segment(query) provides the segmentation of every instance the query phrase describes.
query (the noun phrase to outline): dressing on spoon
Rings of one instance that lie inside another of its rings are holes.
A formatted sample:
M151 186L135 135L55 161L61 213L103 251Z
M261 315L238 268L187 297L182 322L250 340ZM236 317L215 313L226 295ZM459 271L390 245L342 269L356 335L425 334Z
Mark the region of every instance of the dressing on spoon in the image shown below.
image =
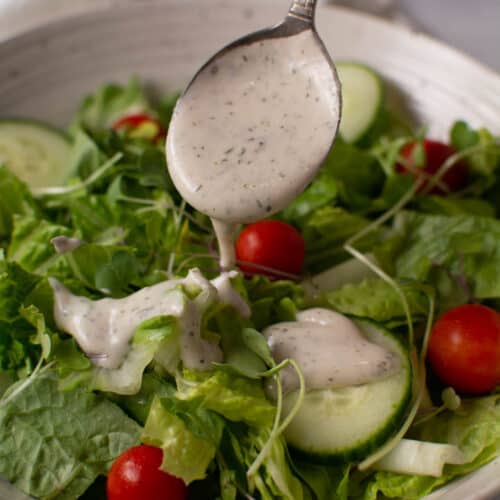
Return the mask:
M294 1L284 22L275 27L246 36L223 49L205 64L191 82L178 102L173 115L167 140L167 163L172 180L181 194L193 207L211 217L218 240L222 269L235 266L233 235L236 224L254 221L271 215L285 207L303 190L316 174L331 146L337 132L340 116L340 87L334 67L314 28L313 20L315 1Z
M286 206L303 190L316 174L333 143L340 121L340 87L334 67L314 28L313 19L316 0L294 1L285 20L278 26L249 35L228 46L207 62L196 75L178 102L171 121L167 141L167 162L172 180L183 197L198 210L211 217L219 243L221 267L227 270L235 266L233 232L238 223L250 222L273 214ZM141 321L159 315L198 318L198 314L178 308L169 291L176 286L174 281L162 283L121 300L105 299L94 301L74 296L54 282L56 320L60 328L74 336L84 351L93 355L94 363L109 368L116 368L123 360L136 327ZM199 340L199 345L186 347L183 356L186 366L201 368L201 361L220 361L222 354L218 347ZM242 300L234 300L235 294L223 273L220 284L216 279L211 282L227 299L222 299L240 308ZM182 328L189 333L194 328Z

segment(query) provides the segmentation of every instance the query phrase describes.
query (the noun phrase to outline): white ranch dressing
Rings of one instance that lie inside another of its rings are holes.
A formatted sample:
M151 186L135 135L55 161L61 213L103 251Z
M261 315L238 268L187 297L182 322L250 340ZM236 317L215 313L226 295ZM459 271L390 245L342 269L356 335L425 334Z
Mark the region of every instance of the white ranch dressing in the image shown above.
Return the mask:
M285 38L274 38L235 48L210 62L197 76L177 105L170 125L167 141L167 163L174 184L187 202L212 218L219 243L222 268L234 267L233 224L255 221L279 211L291 202L310 182L328 151L336 134L340 112L336 79L328 62L318 47L318 41L311 29Z
M343 315L327 309L313 308L298 313L296 321L278 323L267 328L263 333L267 340L277 364L290 357L297 362L304 376L306 388L310 390L328 388L336 388L360 385L388 377L400 370L400 361L398 355L367 340L355 323ZM288 393L298 388L298 378L293 368L288 365L280 374L284 392Z
M171 315L179 318L181 357L184 365L188 368L202 370L208 369L213 362L221 362L224 357L219 346L201 338L201 321L203 310L211 303L217 300L231 305L239 310L240 314L247 317L250 313L248 306L241 297L232 287L230 281L234 274L225 273L210 282L204 278L198 270L192 269L186 278L169 280L142 289L124 298L118 299L106 298L94 301L86 297L76 296L54 278L50 280L54 293L54 313L56 322L59 328L73 336L83 351L92 359L95 364L104 368L118 368L129 351L131 340L136 329L143 321L159 316ZM190 288L196 287L201 292L191 301L180 289L181 285Z
M237 48L211 61L197 77L176 107L167 138L167 160L171 177L184 199L197 209L211 217L219 243L222 269L234 267L233 231L238 223L251 222L273 214L288 205L311 181L330 147L337 130L340 112L337 82L328 62L319 51L314 33L307 30L291 37L270 39ZM142 321L160 315L172 315L179 318L181 359L187 368L203 370L224 359L220 347L202 338L200 334L203 304L216 300L235 306L244 317L250 314L249 307L230 285L230 274L225 273L210 282L196 270L191 270L186 278L167 281L141 290L123 299L103 299L95 301L73 295L55 279L51 281L55 297L55 315L58 326L72 335L95 364L107 368L117 368L126 356L134 331ZM296 321L271 325L264 332L276 362L293 357L304 374L307 389L335 388L362 384L390 376L400 369L400 360L394 353L367 340L353 322L344 316L329 310L316 308L300 312ZM285 393L298 388L298 378L290 366L280 372ZM179 285L195 286L202 290L193 301L179 291ZM60 240L61 251L74 242ZM305 134L303 124L309 124Z

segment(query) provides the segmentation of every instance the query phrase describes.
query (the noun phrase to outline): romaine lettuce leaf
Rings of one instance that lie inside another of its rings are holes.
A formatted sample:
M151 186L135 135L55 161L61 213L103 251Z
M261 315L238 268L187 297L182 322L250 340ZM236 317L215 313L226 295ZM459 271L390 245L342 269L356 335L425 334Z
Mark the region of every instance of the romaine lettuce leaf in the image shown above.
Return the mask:
M396 217L395 226L402 238L393 257L397 277L424 281L429 281L437 287L442 300L449 306L456 305L451 299L457 288L462 288L467 300L500 298L500 221L489 217L480 217L468 215L444 216L422 214L414 212L402 212ZM444 281L444 274L448 275L449 281Z
M0 370L7 370L10 374L5 380L25 376L30 373L40 356L40 340L41 330L45 328L45 319L38 308L41 304L45 308L45 301L51 300L43 291L43 279L26 271L14 262L8 262L0 256ZM43 325L39 324L42 319Z
M237 376L219 368L210 373L185 370L181 376L176 377L177 385L176 397L185 401L198 401L199 406L213 411L232 421L240 421L252 426L271 426L274 418L275 408L265 397L261 382Z
M460 409L456 411L446 411L413 428L411 433L414 438L426 441L449 443L457 446L465 456L466 463L462 465L445 465L443 476L439 477L405 475L386 472L377 472L367 486L364 499L376 500L378 493L390 498L404 498L410 500L420 498L451 479L471 472L500 455L500 395L493 396L464 400Z
M152 404L155 397L169 397L172 393L174 380L161 378L153 372L144 372L140 389L136 394L130 395L117 395L113 393L107 393L106 395L117 404L129 415L141 425L145 424Z
M124 245L101 245L90 243L84 243L72 251L62 254L57 254L50 240L57 236L71 236L76 235L72 230L64 226L30 216L15 217L11 243L8 249L8 260L16 262L27 271L43 276L52 276L70 284L78 281L80 285L75 288L84 295L88 295L83 288L108 295L121 296L132 291L131 285L136 283L142 266L135 255L135 251Z
M129 352L119 367L115 369L103 368L92 364L88 359L76 346L72 338L60 342L54 349L54 356L57 361L60 375L60 387L67 390L83 384L89 390L97 390L119 394L136 394L140 389L144 370L152 361L156 354L163 344L177 356L175 361L176 365L180 359L180 353L178 345L178 318L170 316L161 316L146 320L139 325L135 331L131 343Z
M373 464L373 468L377 470L395 472L407 475L422 475L438 477L442 476L443 472L443 468L445 464L462 464L466 461L464 455L457 446L446 443L438 443L404 438L388 453L379 460Z
M78 279L88 288L99 291L104 294L116 297L127 295L133 291L132 284L137 280L141 267L132 248L121 245L101 245L84 243L74 250L63 255L74 277Z
M338 289L323 294L329 306L344 314L371 319L378 322L389 324L393 326L406 323L405 311L400 297L390 284L378 278L368 278L357 284L347 284ZM410 283L399 283L407 299L414 320L423 319L427 315L428 304L426 297Z
M206 475L207 469L213 460L221 438L224 424L222 419L213 413L198 407L197 402L177 401L172 391L171 397L154 398L142 435L142 442L163 448L163 460L161 469L180 478L188 484L195 480L203 479Z
M83 493L92 483L98 475L106 473L116 457L128 448L138 444L141 429L135 422L127 417L117 406L101 396L80 389L59 393L57 378L54 373L48 372L36 376L32 383L5 405L0 406L0 473L16 486L30 495L43 499L53 498L74 499Z
M32 216L26 216L22 217L16 216L14 219L14 224L11 241L9 246L7 255L9 260L16 262L26 270L35 274L44 275L50 270L56 272L55 270L61 268L64 264L52 245L50 244L50 240L57 236L73 236L72 231L65 226ZM62 272L58 270L57 273Z

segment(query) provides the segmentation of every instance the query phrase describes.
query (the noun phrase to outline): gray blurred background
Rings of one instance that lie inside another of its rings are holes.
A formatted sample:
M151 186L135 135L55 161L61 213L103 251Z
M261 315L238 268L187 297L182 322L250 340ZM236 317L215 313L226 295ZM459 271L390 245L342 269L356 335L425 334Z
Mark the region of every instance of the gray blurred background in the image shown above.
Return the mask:
M500 0L321 0L325 3L335 3L361 10L404 24L415 30L429 34L465 52L499 72L500 72ZM144 0L0 0L0 41L14 34L30 28L37 24L94 8L104 8L114 3L127 2L147 2ZM251 0L247 1L251 5Z

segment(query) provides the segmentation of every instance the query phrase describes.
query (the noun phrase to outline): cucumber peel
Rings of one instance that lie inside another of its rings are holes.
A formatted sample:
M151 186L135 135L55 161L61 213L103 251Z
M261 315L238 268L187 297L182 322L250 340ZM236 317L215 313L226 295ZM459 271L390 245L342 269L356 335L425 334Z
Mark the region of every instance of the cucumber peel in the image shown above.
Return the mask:
M362 385L337 389L324 389L311 391L306 394L301 406L284 433L285 438L292 449L297 453L316 463L341 463L361 460L380 446L397 430L403 419L412 395L412 370L407 351L403 344L386 329L368 321L355 321L365 336L371 341L389 349L401 357L401 370L388 378ZM296 394L291 392L284 398L283 407L285 416L295 402Z

